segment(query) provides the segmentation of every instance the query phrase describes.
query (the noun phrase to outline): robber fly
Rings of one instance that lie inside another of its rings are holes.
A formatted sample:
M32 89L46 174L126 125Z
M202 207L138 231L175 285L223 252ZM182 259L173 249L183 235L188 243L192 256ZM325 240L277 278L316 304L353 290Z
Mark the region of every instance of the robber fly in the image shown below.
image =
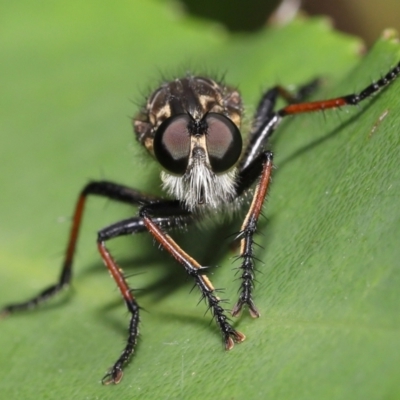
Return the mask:
M140 307L122 271L113 258L106 246L106 241L120 236L148 232L186 271L200 291L221 333L226 350L245 340L245 335L232 326L216 290L207 275L207 269L185 252L168 233L172 229L195 222L225 210L247 206L247 213L236 238L240 244L240 285L238 299L230 314L237 317L243 308L247 308L251 316L256 318L260 315L253 298L255 274L253 239L259 218L270 183L273 166L273 153L265 148L269 139L284 118L291 115L355 105L368 98L393 81L400 73L400 63L382 78L358 93L320 101L307 102L303 99L318 85L316 80L303 86L293 95L281 86L276 86L264 93L258 105L247 141L244 146L240 129L243 109L241 97L236 89L204 76L187 76L164 83L152 93L144 107L132 121L137 139L160 165L162 186L167 194L167 199L147 195L137 190L110 181L94 181L87 184L80 193L75 208L69 239L61 272L58 282L26 302L8 305L2 309L2 316L18 311L30 309L51 298L70 284L74 256L86 200L89 195L99 196L138 207L138 215L118 222L100 230L97 237L97 246L103 261L117 284L130 315L127 341L124 350L102 380L104 384L119 383L123 375L123 368L133 353L137 342L138 334ZM289 105L276 110L276 101L281 96ZM244 197L248 198L250 192L251 201L243 201Z

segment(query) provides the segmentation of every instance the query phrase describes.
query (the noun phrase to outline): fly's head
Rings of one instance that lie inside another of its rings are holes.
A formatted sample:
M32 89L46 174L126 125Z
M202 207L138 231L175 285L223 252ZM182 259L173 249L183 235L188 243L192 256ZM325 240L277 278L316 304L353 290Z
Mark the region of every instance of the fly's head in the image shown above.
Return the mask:
M232 201L235 196L236 174L236 165L242 151L242 139L240 129L242 106L240 95L237 91L204 77L188 76L164 84L153 93L148 100L146 106L133 121L137 138L157 160L163 168L161 175L164 189L173 197L183 202L191 212L202 206L217 208L224 203Z

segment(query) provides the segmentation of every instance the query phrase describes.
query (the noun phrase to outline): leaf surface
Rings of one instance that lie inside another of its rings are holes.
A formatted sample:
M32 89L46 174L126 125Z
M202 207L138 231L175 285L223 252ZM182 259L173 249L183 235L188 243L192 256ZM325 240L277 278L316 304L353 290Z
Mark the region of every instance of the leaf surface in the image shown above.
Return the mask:
M263 317L254 321L244 313L234 325L248 336L244 343L225 354L218 333L204 307L181 269L145 235L111 241L110 248L127 273L142 308L140 343L120 385L103 388L98 382L124 346L128 317L118 293L103 266L95 246L96 230L133 214L135 210L98 199L89 200L76 261L73 289L36 311L0 320L0 366L2 373L0 392L4 398L42 399L181 398L372 399L400 397L399 274L400 171L398 165L400 144L399 81L357 108L287 118L271 142L277 168L257 237L259 261L255 299ZM239 86L248 107L246 116L249 122L262 90L275 84L298 85L320 75L326 80L316 97L323 98L359 91L394 65L400 57L399 47L392 38L381 39L367 57L359 58L360 42L331 30L324 19L298 20L286 27L270 28L255 35L230 35L214 25L182 15L162 2L123 1L107 6L95 1L59 3L44 1L34 4L24 0L2 6L0 79L2 90L0 113L2 206L0 210L0 302L5 303L26 299L57 279L75 196L88 179L108 179L160 194L158 168L132 138L130 120L151 89L167 78L191 71L223 76L228 83ZM235 280L228 236L233 232L223 228L191 231L176 237L202 264L216 266L210 275L216 286L224 288L232 306L239 282ZM232 226L239 230L239 219Z

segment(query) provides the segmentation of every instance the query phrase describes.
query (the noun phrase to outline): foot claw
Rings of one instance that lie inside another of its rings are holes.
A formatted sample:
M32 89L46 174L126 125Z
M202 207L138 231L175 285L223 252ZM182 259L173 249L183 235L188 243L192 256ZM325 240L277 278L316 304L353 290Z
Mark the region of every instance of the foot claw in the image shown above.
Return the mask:
M239 316L241 312L243 306L247 304L249 309L249 312L252 318L259 318L260 314L254 303L251 299L247 300L248 301L239 300L233 308L231 312L231 315L235 317Z
M231 312L232 317L233 316L236 317L240 315L243 304L239 300L233 308Z
M114 368L104 376L102 380L102 384L104 385L117 384L121 381L123 376L123 372L122 370L118 368L114 369Z
M225 348L227 351L231 350L234 346L235 343L239 343L243 342L246 338L246 336L242 333L238 331L234 331L229 333L227 338L225 340Z
M259 318L261 314L260 314L258 310L254 305L254 303L251 307L249 304L249 312L252 318Z

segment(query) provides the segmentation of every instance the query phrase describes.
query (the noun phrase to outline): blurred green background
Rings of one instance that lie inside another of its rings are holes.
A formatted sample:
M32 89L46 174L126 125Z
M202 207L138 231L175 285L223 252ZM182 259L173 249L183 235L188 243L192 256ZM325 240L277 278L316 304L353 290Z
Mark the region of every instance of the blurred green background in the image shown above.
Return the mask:
M301 7L301 11L309 15L326 15L330 17L336 29L362 37L368 46L372 44L384 29L389 27L400 30L400 0L341 0L329 1L307 0L295 0L291 2ZM233 31L252 31L260 29L268 20L271 16L270 14L283 2L279 0L269 0L265 1L255 0L248 0L244 2L240 0L205 0L201 1L193 0L182 0L188 11L200 16L219 22Z

